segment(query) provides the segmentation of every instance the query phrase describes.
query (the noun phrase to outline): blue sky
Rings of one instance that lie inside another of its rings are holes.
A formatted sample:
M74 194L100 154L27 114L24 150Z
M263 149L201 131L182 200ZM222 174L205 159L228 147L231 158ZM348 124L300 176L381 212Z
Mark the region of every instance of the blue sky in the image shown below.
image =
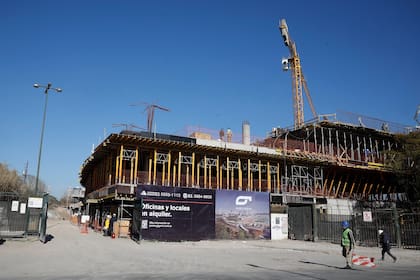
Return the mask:
M147 117L143 106L134 107L129 104L147 102L169 108L171 112L155 111L155 128L160 133L183 134L190 125L216 130L229 128L240 134L242 121L250 121L252 135L262 137L273 127L286 127L293 124L291 73L282 71L280 58L288 56L288 50L284 45L278 29L279 19L285 18L300 55L303 69L316 110L320 114L334 113L341 110L407 125L415 125L413 118L417 106L420 102L419 70L420 62L420 2L415 0L353 1L248 1L244 0L172 1L68 1L0 0L0 93L2 98L0 114L0 161L21 172L28 161L30 174L36 174L44 100L43 90L32 88L33 83L48 84L64 89L60 95L50 91L40 174L53 196L61 197L67 188L79 185L78 174L82 163L89 155L93 145L97 145L107 134L121 130L112 124L125 123L146 127ZM311 119L310 109L305 106L305 119Z

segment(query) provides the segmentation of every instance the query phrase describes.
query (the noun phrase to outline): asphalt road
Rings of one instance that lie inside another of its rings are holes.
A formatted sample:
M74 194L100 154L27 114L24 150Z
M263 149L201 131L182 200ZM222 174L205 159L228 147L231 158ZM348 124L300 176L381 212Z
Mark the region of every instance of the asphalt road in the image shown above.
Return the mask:
M0 247L0 279L103 279L225 279L314 279L318 280L331 279L418 279L420 272L420 251L406 250L393 248L392 252L399 258L395 264L389 257L383 261L375 261L376 268L356 266L352 269L343 269L345 262L339 245L322 242L312 242L285 240L281 241L211 241L189 242L160 242L144 241L137 243L127 238L112 239L89 229L88 233L81 233L80 228L54 214L49 217L47 233L51 235L51 240L44 245L35 238L11 240L6 240ZM380 248L359 248L355 249L357 254L376 258L380 257Z

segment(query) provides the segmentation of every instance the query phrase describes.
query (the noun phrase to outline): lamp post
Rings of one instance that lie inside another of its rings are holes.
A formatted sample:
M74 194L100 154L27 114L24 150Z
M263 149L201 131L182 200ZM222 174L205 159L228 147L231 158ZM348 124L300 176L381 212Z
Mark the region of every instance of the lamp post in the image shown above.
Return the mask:
M38 193L39 174L40 170L41 156L42 152L43 138L45 125L47 108L48 96L48 91L51 89L57 92L58 93L62 92L62 88L53 88L51 83L48 83L46 86L35 83L33 86L36 88L44 88L45 100L43 116L42 127L41 132L41 136L39 150L37 168L37 172L35 186L35 195L39 194Z

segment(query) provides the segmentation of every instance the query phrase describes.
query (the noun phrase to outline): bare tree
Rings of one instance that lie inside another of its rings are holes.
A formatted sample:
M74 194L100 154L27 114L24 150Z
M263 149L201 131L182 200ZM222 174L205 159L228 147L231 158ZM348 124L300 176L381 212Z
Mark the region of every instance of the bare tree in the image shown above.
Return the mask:
M0 192L12 192L21 193L24 188L24 184L22 179L17 172L17 171L13 170L9 170L8 166L5 164L0 163Z

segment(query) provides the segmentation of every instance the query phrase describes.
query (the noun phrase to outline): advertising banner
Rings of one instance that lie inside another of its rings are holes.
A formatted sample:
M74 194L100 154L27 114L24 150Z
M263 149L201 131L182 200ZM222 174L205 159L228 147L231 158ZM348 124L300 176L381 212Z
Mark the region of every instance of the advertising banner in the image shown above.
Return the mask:
M137 188L137 200L141 203L135 203L140 207L139 211L140 221L140 233L142 239L169 241L188 240L214 239L215 231L215 191L207 189L184 188L156 186L146 185L148 186L139 185Z
M218 190L216 193L216 239L270 239L270 206L269 193L222 190Z

